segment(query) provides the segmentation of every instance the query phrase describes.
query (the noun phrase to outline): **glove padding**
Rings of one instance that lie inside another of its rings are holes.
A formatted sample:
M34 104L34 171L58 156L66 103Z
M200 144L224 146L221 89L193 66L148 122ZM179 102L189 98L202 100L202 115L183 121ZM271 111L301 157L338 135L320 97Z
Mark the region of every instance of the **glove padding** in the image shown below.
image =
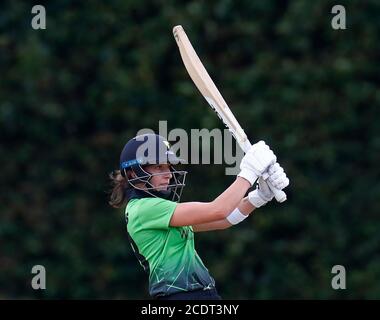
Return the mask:
M268 168L270 165L275 163L277 158L273 152L269 147L264 141L260 141L252 146L251 147L242 160L240 166L241 172L237 175L249 181L252 186L257 178L261 176Z
M284 189L285 187L289 185L289 180L286 175L282 167L277 163L270 166L268 170L269 175L266 181L261 176L258 181L258 185L256 190L252 191L248 194L248 198L249 202L257 208L263 206L267 203L273 199L274 195L268 185L268 181L275 187L280 190Z
M271 185L275 187L277 189L281 190L288 186L289 184L289 180L286 175L283 168L278 164L280 163L274 163L276 164L270 166L268 170L269 175L267 179Z

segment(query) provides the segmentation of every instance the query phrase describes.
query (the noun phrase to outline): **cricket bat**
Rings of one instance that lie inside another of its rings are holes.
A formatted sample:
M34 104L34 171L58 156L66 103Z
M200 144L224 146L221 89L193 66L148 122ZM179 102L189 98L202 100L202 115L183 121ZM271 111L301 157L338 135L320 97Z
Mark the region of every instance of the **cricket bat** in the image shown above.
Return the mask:
M246 153L251 146L251 144L243 130L233 114L219 91L200 60L181 25L178 25L173 28L173 34L178 46L184 64L191 78L198 89L211 107L217 114L229 130L238 143L241 149ZM281 190L274 188L269 182L268 184L278 202L284 202L286 199L286 194ZM266 173L263 177L266 179L269 175Z

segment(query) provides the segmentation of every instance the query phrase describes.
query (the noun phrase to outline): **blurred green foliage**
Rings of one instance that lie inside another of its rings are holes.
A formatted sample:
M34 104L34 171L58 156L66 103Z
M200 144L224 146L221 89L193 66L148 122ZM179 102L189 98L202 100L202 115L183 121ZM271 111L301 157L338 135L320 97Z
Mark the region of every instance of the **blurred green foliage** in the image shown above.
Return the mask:
M198 251L214 277L222 297L232 299L343 299L380 298L380 204L380 134L379 130L380 82L379 1L340 1L347 11L347 30L333 30L331 25L333 1L233 1L229 0L211 1L73 1L43 1L47 12L47 29L36 31L30 26L32 1L3 1L0 7L0 165L1 169L0 234L0 298L147 299L147 278L134 256L127 240L123 211L111 209L107 204L108 172L117 168L119 154L125 142L143 128L158 129L158 120L168 120L168 129L223 128L218 118L210 110L187 75L171 32L174 25L182 24L204 63L252 141L263 139L273 148L291 180L287 202L283 204L271 203L240 225L224 231L198 234L195 239ZM212 200L234 180L224 174L225 165L189 165L190 173L183 200ZM32 265L43 264L47 271L47 290L38 293L30 287ZM331 287L331 267L337 264L345 265L347 273L347 290L334 291Z

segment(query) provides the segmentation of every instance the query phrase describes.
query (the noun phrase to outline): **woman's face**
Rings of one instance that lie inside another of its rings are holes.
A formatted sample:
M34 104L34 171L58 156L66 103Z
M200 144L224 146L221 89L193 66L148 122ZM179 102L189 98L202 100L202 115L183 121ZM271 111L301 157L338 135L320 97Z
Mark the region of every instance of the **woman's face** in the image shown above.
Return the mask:
M144 170L151 174L159 174L154 176L150 179L150 183L154 186L157 191L163 191L167 190L168 185L172 176L170 169L170 165L168 164L159 164L155 165L151 165L144 167Z

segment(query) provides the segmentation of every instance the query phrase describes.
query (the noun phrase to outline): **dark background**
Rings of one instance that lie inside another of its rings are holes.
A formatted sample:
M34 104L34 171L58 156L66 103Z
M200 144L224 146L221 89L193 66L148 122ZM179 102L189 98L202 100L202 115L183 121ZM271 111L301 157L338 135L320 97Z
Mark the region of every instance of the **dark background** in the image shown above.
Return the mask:
M33 30L31 26L33 2L23 1L3 1L0 6L0 182L0 299L147 299L147 278L134 256L127 240L123 210L114 210L107 205L108 173L117 168L119 154L125 142L143 128L158 129L158 120L168 120L168 129L224 128L196 89L183 66L172 32L173 25L182 24L199 55L252 142L263 139L272 147L292 182L287 189L288 199L284 204L270 203L241 224L228 230L196 234L196 248L215 279L222 297L230 299L375 299L380 297L380 223L379 219L380 175L379 92L380 75L380 5L378 1L204 1L43 1L47 12L47 30ZM190 165L188 182L181 201L211 201L233 181L234 176L226 176L224 165ZM44 265L47 272L46 291L36 291L30 286L32 266ZM347 16L347 30L333 30L331 8L336 4L344 4ZM346 267L347 290L331 289L332 267L338 264Z

